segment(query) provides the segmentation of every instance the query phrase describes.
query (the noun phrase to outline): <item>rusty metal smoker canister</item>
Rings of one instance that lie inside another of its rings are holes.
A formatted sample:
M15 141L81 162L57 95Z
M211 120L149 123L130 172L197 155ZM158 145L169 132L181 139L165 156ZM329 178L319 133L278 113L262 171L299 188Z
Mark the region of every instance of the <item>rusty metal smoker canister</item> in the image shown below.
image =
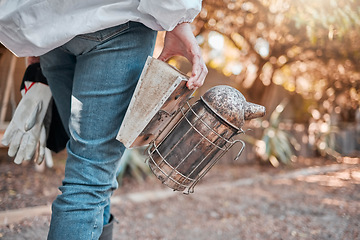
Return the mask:
M166 185L175 190L189 193L193 192L194 186L210 169L234 144L238 142L242 143L242 147L237 157L241 154L244 145L243 141L239 140L231 141L232 137L243 132L241 128L245 120L249 120L258 117L264 116L266 109L262 106L247 102L243 95L237 90L229 86L220 85L212 88L205 93L200 99L192 105L187 102L187 109L181 108L179 113L181 117L174 118L179 120L158 145L155 141L148 151L149 157L148 164L155 175Z

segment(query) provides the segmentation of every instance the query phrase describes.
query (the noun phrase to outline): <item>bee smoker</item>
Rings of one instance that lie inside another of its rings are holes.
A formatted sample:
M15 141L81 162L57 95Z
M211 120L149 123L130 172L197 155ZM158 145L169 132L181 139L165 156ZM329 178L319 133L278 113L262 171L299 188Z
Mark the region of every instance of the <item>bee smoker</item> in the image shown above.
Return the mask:
M222 85L211 88L197 101L191 105L188 100L193 92L186 88L187 77L179 72L170 70L174 75L165 79L172 78L173 88L167 92L166 99L158 100L151 115L151 120L148 120L140 133L133 134L125 131L126 127L130 128L134 121L139 120L133 118L138 109L149 109L149 106L143 108L144 102L135 99L141 88L145 89L152 86L145 86L139 87L139 91L135 90L134 96L125 117L119 132L117 139L123 142L126 147L134 147L149 144L148 151L148 165L156 177L163 183L174 190L192 194L195 186L229 149L236 143L241 143L241 148L236 158L240 156L245 144L240 140L232 140L234 136L243 133L241 128L246 120L264 116L266 109L262 106L247 102L244 96L237 90L229 86ZM158 75L151 71L155 63L159 64L156 71L163 68L172 68L167 64L155 59L149 58L139 82L148 78L155 79ZM159 75L164 76L164 71ZM140 127L132 127L137 130ZM132 139L128 138L132 134Z

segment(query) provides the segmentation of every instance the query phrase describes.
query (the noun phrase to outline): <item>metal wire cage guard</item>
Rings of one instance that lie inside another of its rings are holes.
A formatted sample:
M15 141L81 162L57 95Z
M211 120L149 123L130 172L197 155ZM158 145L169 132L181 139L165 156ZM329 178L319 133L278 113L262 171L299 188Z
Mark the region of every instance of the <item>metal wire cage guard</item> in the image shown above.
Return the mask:
M157 178L164 184L176 191L182 191L186 194L193 193L195 185L200 181L228 150L236 143L242 143L241 148L235 159L239 157L245 147L245 143L241 140L231 140L234 136L243 132L241 128L237 129L223 119L211 110L203 101L200 100L192 105L186 102L187 107L180 108L177 114L181 114L180 119L157 145L155 140L148 149L148 153L149 157L147 161L150 168Z

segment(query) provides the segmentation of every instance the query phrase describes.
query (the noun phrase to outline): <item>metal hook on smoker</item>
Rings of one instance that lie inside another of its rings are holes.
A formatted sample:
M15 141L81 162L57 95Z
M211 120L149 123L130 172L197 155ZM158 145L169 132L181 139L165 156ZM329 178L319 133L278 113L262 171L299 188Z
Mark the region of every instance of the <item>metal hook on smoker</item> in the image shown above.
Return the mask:
M234 144L238 142L239 142L243 145L242 146L239 152L235 158L234 161L238 160L238 159L242 153L245 147L245 142L242 140L236 140L234 143Z

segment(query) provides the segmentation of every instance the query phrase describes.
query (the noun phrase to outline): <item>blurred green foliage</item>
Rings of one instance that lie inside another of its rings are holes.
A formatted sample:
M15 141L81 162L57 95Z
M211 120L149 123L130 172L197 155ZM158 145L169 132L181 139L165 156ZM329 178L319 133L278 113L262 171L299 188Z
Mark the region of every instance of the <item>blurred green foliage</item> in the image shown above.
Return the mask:
M285 108L288 103L288 99L285 99L277 106L275 110L271 113L269 121L269 126L263 128L262 135L259 139L246 134L243 136L243 140L255 146L256 153L262 161L266 162L270 162L274 167L278 167L280 163L284 164L288 164L296 160L296 157L293 150L299 150L300 146L296 139L288 132L280 127L281 122L282 124L281 114Z
M146 163L146 156L144 153L145 149L142 147L138 148L130 149L126 149L122 156L119 168L117 174L117 180L120 186L122 184L123 180L125 174L129 174L131 177L140 182L144 181L145 178L149 175L150 175L151 171L147 164Z

